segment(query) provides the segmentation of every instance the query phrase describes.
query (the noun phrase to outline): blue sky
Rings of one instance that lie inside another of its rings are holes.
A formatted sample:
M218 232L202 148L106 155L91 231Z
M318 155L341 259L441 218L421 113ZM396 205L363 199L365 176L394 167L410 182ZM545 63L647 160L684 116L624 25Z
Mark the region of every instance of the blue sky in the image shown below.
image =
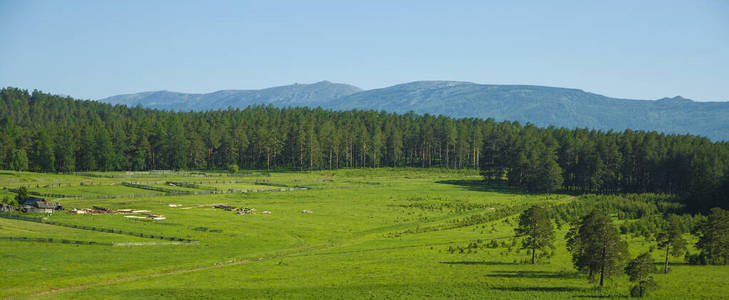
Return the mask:
M294 83L308 83L324 80L347 83L367 89L418 80L456 80L498 84L530 84L577 88L614 97L650 99L679 95L697 100L729 101L729 1L327 1L0 1L0 85L40 90L87 99L96 99L117 94L156 90L188 92L209 92L222 89L254 89Z

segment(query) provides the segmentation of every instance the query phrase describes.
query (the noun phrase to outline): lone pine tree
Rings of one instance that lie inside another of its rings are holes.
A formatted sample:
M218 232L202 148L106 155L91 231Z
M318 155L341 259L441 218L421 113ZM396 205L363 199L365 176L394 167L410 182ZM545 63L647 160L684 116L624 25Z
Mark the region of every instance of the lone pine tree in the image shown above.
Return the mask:
M522 243L522 249L531 249L531 264L535 264L536 251L554 247L553 246L554 236L554 228L552 222L548 217L544 208L537 206L533 206L521 214L519 225L515 230L517 235L525 237Z
M629 281L636 283L630 290L632 297L642 297L647 296L650 291L654 290L657 286L652 275L656 271L651 258L650 253L647 252L640 255L629 262L625 268L625 273L629 275Z
M618 230L609 217L597 210L596 209L582 219L582 222L568 232L567 237L567 248L572 254L574 264L577 269L584 272L588 272L591 281L596 273L600 274L599 285L603 288L605 278L617 273L620 268L621 262L628 256L628 248L627 243L620 238Z
M660 249L665 249L666 253L665 254L664 273L668 273L668 266L669 254L675 257L683 254L686 250L686 241L683 239L682 232L680 225L680 218L676 215L669 215L667 222L666 229L656 235L656 240Z

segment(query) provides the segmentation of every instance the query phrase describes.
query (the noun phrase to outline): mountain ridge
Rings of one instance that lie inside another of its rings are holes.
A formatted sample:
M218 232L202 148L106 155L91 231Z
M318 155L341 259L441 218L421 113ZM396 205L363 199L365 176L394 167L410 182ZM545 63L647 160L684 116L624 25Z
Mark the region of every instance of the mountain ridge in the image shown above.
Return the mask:
M184 111L197 111L223 109L228 107L243 108L250 105L271 104L295 106L302 105L315 105L320 102L329 100L362 90L352 85L333 83L327 81L321 81L311 84L294 84L255 90L239 90L235 89L221 90L208 93L182 93L164 90L118 95L96 100L100 102L132 106L141 105L145 107L167 110Z
M224 90L203 94L190 94L165 91L156 91L112 96L97 101L130 106L140 105L151 108L182 111L196 111L232 108L244 108L251 105L298 106L319 107L336 110L369 109L400 113L410 112L464 118L474 117L499 121L515 121L532 123L538 126L553 126L571 128L590 128L604 130L653 130L670 134L691 134L705 136L715 140L729 140L729 102L699 102L679 96L650 100L614 98L578 89L532 85L521 85L481 84L463 81L415 81L376 89L364 90L352 85L322 81L310 84L295 84L258 90Z

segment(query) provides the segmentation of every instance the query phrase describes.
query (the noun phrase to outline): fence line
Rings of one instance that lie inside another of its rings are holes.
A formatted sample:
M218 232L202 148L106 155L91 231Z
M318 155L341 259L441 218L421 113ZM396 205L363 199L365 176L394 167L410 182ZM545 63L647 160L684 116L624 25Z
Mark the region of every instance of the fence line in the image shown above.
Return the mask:
M56 198L60 198L69 197L66 195L57 194L47 193L41 193L33 191L28 191L28 194L38 196L49 197ZM13 188L8 188L7 190L14 193L19 193L19 189Z
M132 178L136 176L145 175L154 176L163 175L167 176L168 175L188 177L217 177L234 176L238 177L259 176L271 177L269 172L255 173L257 172L229 174L198 172L190 172L167 170L153 170L151 171L128 171L123 174L119 174L115 175L111 174L103 174L84 172L72 172L68 174L79 176L105 178Z
M113 243L101 242L90 241L68 240L64 239L44 238L20 237L4 236L0 236L0 240L12 240L21 241L36 242L57 243L83 245L96 245L109 246L113 246Z
M104 199L128 198L150 197L159 196L163 196L168 195L165 193L146 193L142 194L125 194L105 195L101 195L79 196L69 196L62 198L54 199L58 201L65 200L81 200Z
M158 239L173 241L183 242L187 243L198 242L190 239L186 239L161 235L146 234L120 230L121 229L108 228L92 226L69 224L52 221L46 221L41 217L28 217L19 215L5 214L0 214L0 217L5 218L39 223L64 227L85 230L97 231L102 232L120 234L139 237L143 238Z
M309 187L298 186L290 187L284 184L279 184L264 182L254 182L254 185L281 187L277 189L247 189L243 190L235 189L221 189L201 186L198 184L214 184L221 183L225 184L248 183L241 181L201 181L197 183L164 181L152 181L150 182L122 182L121 185L134 188L154 191L158 193L130 194L119 194L99 195L77 196L29 191L29 194L37 196L53 198L57 201L68 200L82 200L105 199L132 198L184 195L199 195L240 193L263 192L276 192L309 190ZM168 184L168 182L182 187L201 189L203 191L186 191L160 187L149 186L149 184ZM8 188L7 190L14 193L18 193L18 189L14 188Z

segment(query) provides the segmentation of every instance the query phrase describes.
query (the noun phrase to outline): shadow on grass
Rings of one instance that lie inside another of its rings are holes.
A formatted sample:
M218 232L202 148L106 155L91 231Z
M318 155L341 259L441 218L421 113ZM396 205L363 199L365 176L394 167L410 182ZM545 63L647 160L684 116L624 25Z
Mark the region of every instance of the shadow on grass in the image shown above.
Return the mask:
M440 262L441 264L458 265L516 265L515 263L509 262L502 262L482 261L454 261L452 262Z
M613 299L618 298L628 298L627 296L613 295L577 295L575 296L571 296L574 298L609 298Z
M578 274L574 272L569 273L565 272L558 272L536 271L495 271L485 276L489 277L510 278L574 278L578 276Z
M581 293L570 297L572 298L627 298L625 295L614 294L614 291L603 291L596 287L495 287L492 289L496 290L510 292L543 292L547 293L552 292L560 292Z
M692 264L685 262L669 262L669 273L670 271L671 266L704 266L706 265ZM665 262L654 262L653 265L660 267L660 271L659 273L663 274L663 268L665 264Z
M592 290L588 288L568 287L495 287L492 289L503 291L526 292L583 292Z
M488 184L481 180L443 180L439 181L436 181L436 183L441 184L445 184L459 186L464 188L470 191L493 192L503 193L508 194L526 194L525 192L511 187L507 186L505 182L496 183L492 183Z

